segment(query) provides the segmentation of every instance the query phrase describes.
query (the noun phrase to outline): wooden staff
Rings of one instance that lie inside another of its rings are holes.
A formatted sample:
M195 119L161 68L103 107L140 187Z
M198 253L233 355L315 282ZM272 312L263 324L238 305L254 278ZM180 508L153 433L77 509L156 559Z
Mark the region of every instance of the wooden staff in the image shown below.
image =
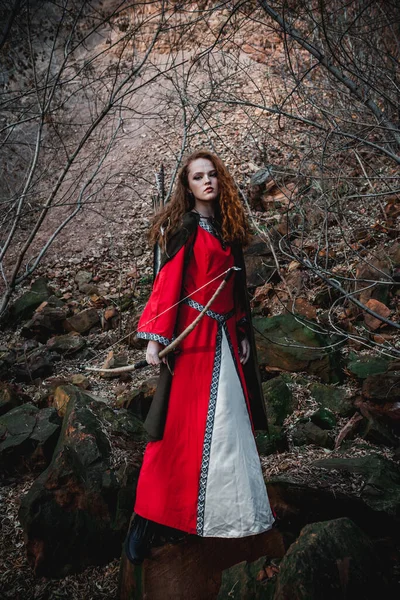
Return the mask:
M170 344L160 351L158 356L161 359L176 349L179 344L189 335L202 319L214 301L226 286L234 271L239 271L240 268L234 266L229 269L225 277L211 298L199 314L189 326L174 340ZM145 360L141 360L131 365L111 369L90 367L84 367L88 371L106 373L124 373L143 368L150 364Z

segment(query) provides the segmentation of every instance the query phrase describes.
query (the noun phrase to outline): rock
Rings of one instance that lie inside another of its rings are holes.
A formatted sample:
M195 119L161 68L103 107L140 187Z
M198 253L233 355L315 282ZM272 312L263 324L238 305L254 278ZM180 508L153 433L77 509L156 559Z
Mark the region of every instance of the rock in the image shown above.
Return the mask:
M308 319L315 320L317 316L317 312L316 307L310 304L307 299L299 297L294 300L294 306L292 301L286 303L286 307L289 312L293 312L303 316Z
M377 404L373 402L364 401L361 399L356 399L355 406L364 414L369 414L373 416L384 420L385 423L393 425L394 424L400 425L400 401L388 402L381 404Z
M25 404L8 412L0 418L1 441L0 446L0 461L3 469L17 468L42 469L48 465L56 444L60 427L60 420L54 408L45 408L41 410L31 404Z
M396 242L395 242L389 250L388 253L389 257L390 257L393 268L400 267L400 243Z
M12 368L14 365L16 358L16 352L14 349L9 351L0 353L0 380L5 380L10 379L10 375L12 378Z
M26 319L30 318L35 310L42 302L46 301L51 294L47 284L47 280L43 278L38 278L32 285L29 291L26 292L14 302L10 309L11 322L16 323Z
M293 395L290 389L285 382L282 376L278 376L262 384L264 398L266 402L268 418L268 422L275 425L282 426L286 417L293 412L294 406L293 399Z
M359 431L359 436L375 444L382 444L391 447L396 447L399 445L400 439L393 434L388 427L388 426L371 415L369 415L360 422Z
M340 366L340 355L338 351L333 352L325 346L333 341L318 334L312 329L301 322L299 318L295 318L289 313L268 318L258 317L253 319L259 363L265 365L292 372L305 371L311 374L319 376L324 382L333 383L342 381L342 372Z
M142 421L146 419L153 396L155 392L158 380L158 377L151 377L142 383L139 388L135 388L127 391L117 397L117 406L127 408Z
M366 304L368 308L384 318L389 318L391 311L386 305L379 301L371 298ZM364 319L365 323L370 330L374 331L386 324L381 320L368 313L364 313Z
M50 304L46 302L41 304L32 317L24 326L21 331L22 336L28 339L34 339L40 342L45 343L52 335L63 332L63 323L68 313L68 309L64 307L50 305Z
M396 402L400 401L400 371L391 371L386 373L367 377L363 382L362 391L364 397L377 402Z
M108 354L101 368L108 369L112 369L122 367L128 365L128 355L124 353L121 353L114 355L114 352L111 350ZM118 373L100 373L101 377L110 379L111 378L119 378L124 376L129 374L128 373L124 374Z
M72 386L65 386L69 398L58 443L49 466L35 481L26 495L22 498L19 516L24 532L28 561L38 576L61 577L73 572L82 570L90 564L105 564L114 558L120 556L122 542L127 529L134 500L134 492L139 470L136 465L127 463L122 470L112 468L113 461L107 423L102 420L100 412L109 409L106 405L80 389ZM125 441L127 452L133 453L132 437L126 434Z
M75 331L79 333L85 333L100 322L100 318L98 312L95 308L88 308L78 313L67 319L64 323L64 327L66 331Z
M273 175L272 171L272 167L268 166L258 170L252 175L250 180L249 199L250 205L256 210L261 210L262 208L261 199L263 194L268 187L274 186L274 182L272 179Z
M258 451L260 455L266 456L278 452L283 452L288 450L288 440L285 432L279 427L269 424L269 431L257 431L255 438Z
M275 265L273 264L271 251L268 245L259 238L255 236L250 244L244 251L244 257L246 269L248 287L254 288L262 285L269 279L276 269Z
M53 363L59 359L58 355L49 351L45 346L40 346L26 355L21 355L17 357L13 370L17 381L32 382L39 378L43 379L49 376L53 373Z
M81 286L89 283L92 279L92 273L87 271L81 270L80 272L79 270L75 277L75 282L78 286L78 288L81 292Z
M337 425L337 420L335 416L329 409L320 407L317 411L312 414L310 418L313 423L322 429L327 430L335 429L333 428Z
M393 462L375 453L364 456L352 458L331 458L319 460L312 463L317 467L330 470L333 469L346 472L360 474L364 482L360 495L365 504L378 513L384 513L393 518L398 526L400 525L400 467Z
M305 526L297 541L291 545L281 563L273 600L336 600L340 598L363 598L363 600L374 600L378 597L388 597L389 584L386 570L371 541L360 528L347 518L332 520Z
M89 389L91 385L89 379L85 376L82 374L74 374L69 377L71 384L85 390Z
M281 558L285 550L282 536L276 527L259 535L233 539L215 538L201 538L190 535L179 543L165 545L152 549L151 560L146 560L140 569L130 564L123 553L119 578L118 600L129 600L143 598L154 600L180 599L195 600L215 600L219 598L239 598L232 595L234 590L228 588L228 595L225 595L229 581L236 571L230 574L222 572L239 563L238 570L249 574L251 579L256 578L259 564L263 564L267 558ZM261 558L260 563L253 565L254 561ZM263 586L259 585L256 589L262 591ZM255 596L261 600L265 596ZM248 596L241 597L247 600Z
M47 347L52 351L65 355L69 355L74 353L78 351L84 347L86 343L79 333L75 332L72 332L67 334L53 337L47 341Z
M358 295L361 302L366 305L371 298L377 300L383 304L387 304L389 297L390 284L384 283L378 283L381 281L390 281L390 262L386 260L380 260L374 257L368 257L367 261L360 263L356 269L356 280L363 280L376 281L375 285L370 285L366 286L365 281L360 281L357 283L357 287L360 291Z
M114 306L107 307L102 316L102 329L105 331L116 329L120 323L120 315L118 309Z
M327 409L343 417L346 416L351 416L354 412L354 408L351 399L347 397L346 391L338 387L326 385L318 383L315 383L310 386L310 391L311 395L322 408Z
M57 386L54 392L53 404L57 411L60 417L64 417L66 413L70 400L75 398L76 394L75 388L67 384L64 384ZM87 396L83 396L84 399Z
M126 409L112 409L104 403L99 409L98 413L103 421L106 422L111 433L118 436L122 435L126 435L132 439L132 440L145 442L148 441L148 435L143 426L142 421Z
M362 420L363 422L363 416L356 411L351 418L347 420L344 426L340 430L335 440L335 449L339 448L343 441L354 439L358 433L360 426Z
M319 427L309 420L307 423L297 423L292 431L292 438L294 446L299 446L311 444L321 447L333 449L334 445L334 441L329 432Z
M84 294L88 296L99 296L99 290L98 286L92 283L84 283L79 286L79 291Z
M281 531L296 531L308 523L346 516L350 518L369 535L380 538L389 537L396 540L400 534L400 465L375 454L367 447L369 455L353 458L330 458L314 461L304 475L300 472L287 473L268 478L266 482L271 506L279 521Z
M223 570L221 585L217 599L218 600L234 599L239 600L273 600L276 581L263 581L259 575L263 572L266 579L264 567L266 563L266 558L262 557L252 563L246 562L239 563L224 571Z
M0 382L0 416L6 413L12 409L20 405L23 401L21 397L17 392L16 388L12 385L7 383Z
M370 376L387 372L390 365L389 359L383 357L363 356L359 357L355 354L352 351L349 356L349 360L347 366L348 371L360 379L364 379Z
M250 185L253 186L257 186L264 185L271 180L271 179L273 175L272 171L272 167L268 166L258 170L251 176L250 181Z

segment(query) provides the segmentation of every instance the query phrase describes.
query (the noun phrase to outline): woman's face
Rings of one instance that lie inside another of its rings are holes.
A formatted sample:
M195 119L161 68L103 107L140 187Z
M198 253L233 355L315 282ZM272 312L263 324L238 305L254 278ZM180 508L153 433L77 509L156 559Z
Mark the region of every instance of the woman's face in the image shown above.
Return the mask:
M203 158L194 159L189 165L188 170L188 182L190 191L191 191L196 199L203 202L211 202L217 199L219 192L219 188L217 174L214 165L209 159Z

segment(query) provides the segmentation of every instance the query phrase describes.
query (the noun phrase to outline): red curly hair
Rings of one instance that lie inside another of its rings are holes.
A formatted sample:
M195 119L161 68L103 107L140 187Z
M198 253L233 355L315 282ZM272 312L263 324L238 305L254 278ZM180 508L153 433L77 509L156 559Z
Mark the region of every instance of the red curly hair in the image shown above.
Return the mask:
M219 187L219 194L215 208L215 216L220 225L223 240L227 243L237 242L243 245L248 244L250 237L250 232L248 222L234 181L221 159L207 150L198 150L187 157L179 172L174 191L171 200L155 217L150 233L150 242L157 243L164 249L171 234L181 227L184 214L194 208L195 202L193 195L189 195L188 171L191 163L195 160L201 158L210 160L213 164L216 171Z

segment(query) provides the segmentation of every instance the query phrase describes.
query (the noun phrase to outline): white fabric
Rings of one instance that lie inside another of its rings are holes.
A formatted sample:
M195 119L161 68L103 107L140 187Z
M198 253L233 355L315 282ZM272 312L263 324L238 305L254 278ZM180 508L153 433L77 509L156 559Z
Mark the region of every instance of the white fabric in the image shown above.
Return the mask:
M272 525L274 520L270 507L254 437L243 392L224 331L223 330L221 366L211 447L206 490L203 537L243 537L267 531Z

